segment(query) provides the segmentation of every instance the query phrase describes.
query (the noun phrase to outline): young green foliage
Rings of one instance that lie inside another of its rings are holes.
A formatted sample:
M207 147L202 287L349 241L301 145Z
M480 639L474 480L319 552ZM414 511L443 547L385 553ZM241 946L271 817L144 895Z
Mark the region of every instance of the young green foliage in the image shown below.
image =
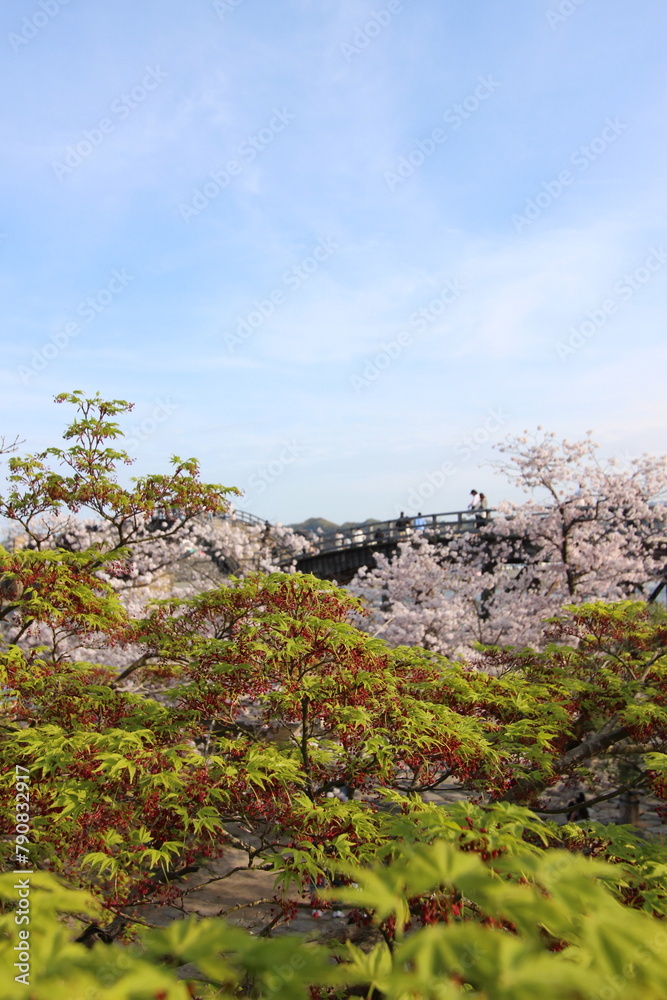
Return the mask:
M463 853L484 865L506 856L537 857L553 847L615 861L618 881L613 890L618 905L662 916L666 913L661 853L633 841L628 833L543 823L515 803L541 807L541 795L559 780L590 780L592 760L624 764L618 790L645 786L666 799L667 679L665 614L639 603L578 605L551 621L545 650L488 649L482 658L490 670L477 670L422 649L389 647L350 624L359 602L333 584L297 574L251 574L196 596L155 601L134 614L119 600L104 574L129 548L150 544L155 513L177 509L167 534L201 513L223 508L228 489L199 483L196 462L178 463L173 476L148 476L125 490L114 474L127 455L111 445L121 432L110 418L127 410L129 404L74 394L62 398L78 407L80 415L64 435L71 447L11 461L12 489L0 508L24 528L31 547L0 553L1 684L0 729L5 763L30 770L31 862L92 893L103 905L110 937L125 931L148 904L184 901L184 874L207 880L202 868L232 846L245 852L248 872L270 868L276 876L276 906L286 919L335 878L340 865L366 865L384 885L382 862L400 861L400 845L439 842L454 867ZM78 553L54 546L59 534L43 513L67 516L87 507L115 531L113 541ZM474 907L454 914L455 898L430 904L427 889L378 919L391 939L388 921L447 922L452 915L479 924ZM15 817L9 771L3 779L0 821L8 863L16 863L11 835ZM127 649L132 661L121 671L76 652L93 643L102 651ZM443 809L420 801L426 793L466 795L478 804ZM497 961L508 962L517 945L500 943ZM501 878L478 867L479 879ZM64 473L48 468L55 457ZM481 804L502 803L486 813Z

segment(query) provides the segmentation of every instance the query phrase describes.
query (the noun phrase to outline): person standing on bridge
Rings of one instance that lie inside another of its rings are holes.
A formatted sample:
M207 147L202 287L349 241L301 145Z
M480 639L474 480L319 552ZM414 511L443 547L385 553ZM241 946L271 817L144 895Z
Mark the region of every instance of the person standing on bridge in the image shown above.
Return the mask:
M479 507L479 495L477 490L473 489L469 492L471 497L467 510L471 512L471 516L475 514Z
M425 531L426 525L426 520L420 511L417 516L414 520L414 526L417 532L422 533Z
M398 519L396 520L395 525L398 532L401 537L406 537L407 529L410 525L411 521L409 517L406 517L405 513L402 510Z
M489 519L489 508L488 501L484 493L479 493L479 502L476 508L478 512L475 517L477 528L482 527Z

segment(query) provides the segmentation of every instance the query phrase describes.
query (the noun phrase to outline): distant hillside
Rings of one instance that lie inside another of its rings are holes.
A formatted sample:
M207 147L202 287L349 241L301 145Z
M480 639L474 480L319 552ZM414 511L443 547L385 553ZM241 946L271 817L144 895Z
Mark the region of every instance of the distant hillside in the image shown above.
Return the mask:
M294 523L287 526L298 532L316 531L319 529L326 533L337 530L340 526L335 523L322 518L313 517L299 523Z
M340 527L344 529L361 525L374 524L379 523L379 519L375 518L368 518L363 521L344 522Z
M294 530L303 533L320 529L326 534L363 524L370 524L377 523L378 519L374 518L368 518L364 521L348 521L340 525L323 518L317 518L313 517L302 522L287 525Z

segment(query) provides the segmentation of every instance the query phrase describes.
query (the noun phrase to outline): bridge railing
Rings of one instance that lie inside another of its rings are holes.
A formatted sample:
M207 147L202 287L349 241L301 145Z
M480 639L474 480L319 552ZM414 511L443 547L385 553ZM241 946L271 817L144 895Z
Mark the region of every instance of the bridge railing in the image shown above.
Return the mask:
M225 513L216 516L223 520L238 522L262 529L262 540L270 552L272 560L275 564L286 567L299 557L313 552L313 543L304 537L302 547L297 550L281 542L272 532L274 526L267 520L245 511L233 507Z
M320 534L314 531L303 533L304 545L300 553L283 546L274 546L273 556L280 564L305 555L329 552L353 546L376 545L404 540L412 536L422 534L426 537L437 538L444 532L455 531L471 531L483 526L491 519L492 510L453 511L360 524ZM266 529L267 521L248 512L233 508L221 517Z
M237 509L232 507L226 514L222 515L222 518L231 520L240 521L247 524L257 526L264 527L268 522L264 519L248 512Z
M404 540L410 537L422 535L427 538L435 538L446 532L464 532L476 530L491 521L492 510L466 510L462 511L452 511L413 517L406 517L357 525L326 533L318 537L314 535L312 540L320 553L334 551L352 546L379 545Z

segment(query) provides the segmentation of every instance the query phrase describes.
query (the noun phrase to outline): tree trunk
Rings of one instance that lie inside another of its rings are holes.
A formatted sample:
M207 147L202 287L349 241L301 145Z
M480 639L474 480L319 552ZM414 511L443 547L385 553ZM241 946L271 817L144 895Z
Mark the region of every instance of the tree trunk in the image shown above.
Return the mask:
M640 798L639 794L636 790L632 789L625 792L620 796L619 803L619 824L626 824L638 826L640 811Z

